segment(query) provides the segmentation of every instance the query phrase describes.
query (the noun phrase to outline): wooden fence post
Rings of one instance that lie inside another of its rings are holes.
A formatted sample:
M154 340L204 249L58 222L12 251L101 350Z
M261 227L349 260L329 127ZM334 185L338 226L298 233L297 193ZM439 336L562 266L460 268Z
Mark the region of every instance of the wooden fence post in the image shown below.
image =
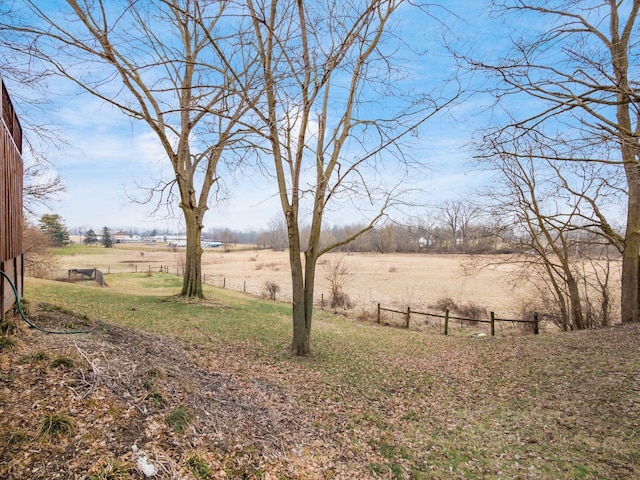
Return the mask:
M223 277L223 283L222 287L223 289L226 288L226 277Z
M381 310L380 303L378 303L377 306L377 323L380 324L381 322Z
M321 309L324 309L324 293L321 293Z
M539 319L538 314L536 311L534 314L534 318L533 333L537 335L539 334Z
M444 335L448 335L448 329L449 315L449 311L447 308L445 311L445 320L444 331Z
M410 308L408 305L405 321L405 328L409 329L410 319Z
M491 328L491 335L492 337L495 336L495 315L493 311L490 312Z
M243 281L243 293L246 293L246 281L247 280Z

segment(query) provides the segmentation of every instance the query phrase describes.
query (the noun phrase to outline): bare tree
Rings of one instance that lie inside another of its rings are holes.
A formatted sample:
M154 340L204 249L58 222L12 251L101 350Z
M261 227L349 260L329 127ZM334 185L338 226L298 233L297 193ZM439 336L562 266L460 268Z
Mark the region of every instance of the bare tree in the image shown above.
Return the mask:
M267 233L268 243L271 248L275 250L282 250L286 248L287 244L287 227L285 222L281 215L275 215L269 220Z
M400 65L394 65L393 51L400 48L402 42L391 34L394 15L404 2L400 0L334 1L304 2L300 0L247 0L263 75L264 99L254 110L262 126L260 133L270 151L283 214L286 220L292 281L293 319L292 354L309 355L317 258L339 245L348 243L373 227L400 193L401 173L410 167L409 153L398 148L400 139L411 132L440 106L425 95L408 96L399 90L403 85ZM336 203L348 206L368 206L371 213L365 226L347 237L322 247L320 240L325 213L336 207ZM388 97L394 97L394 107L387 103L385 112L374 105L384 103ZM303 241L301 225L308 225L308 239ZM387 184L385 177L397 179L397 183Z
M449 231L451 235L452 247L452 251L457 251L461 248L463 252L466 251L467 244L470 231L474 222L478 220L478 216L481 211L480 207L476 205L467 199L459 199L455 200L448 200L439 204L440 216L441 220Z
M237 240L233 232L228 228L224 228L219 231L219 239L222 244L223 249L226 253L231 251L231 245L237 243Z
M187 237L186 265L181 296L202 298L201 259L201 233L210 195L219 179L218 166L225 152L230 152L246 106L242 100L250 95L251 89L240 81L245 72L243 48L223 18L230 3L207 0L151 0L147 2L125 1L120 2L67 0L64 5L53 6L36 1L24 0L22 10L6 12L0 24L0 29L18 33L15 50L28 57L37 59L84 91L116 107L132 119L145 123L156 135L173 169L173 178L159 182L149 193L157 195L158 201L172 204L176 196L185 221ZM226 66L233 57L236 76L231 79ZM243 95L234 95L240 89Z
M495 2L498 12L512 19L518 18L520 28L526 15L532 15L535 25L549 25L544 33L519 28L511 55L496 61L471 61L472 66L493 73L500 82L495 90L505 109L509 98L513 98L524 113L512 117L484 138L507 154L528 156L530 152L519 152L511 148L513 137L525 137L535 132L549 148L544 150L543 158L559 163L577 163L583 168L594 163L612 166L601 180L614 182L620 174L624 184L617 190L626 205L626 226L622 236L612 228L613 221L598 204L592 205L596 227L622 254L622 279L621 316L623 322L640 322L639 266L640 262L640 95L637 82L634 78L640 59L637 19L640 8L640 0L603 0L597 1L563 0L553 3L538 1L515 0L506 2Z
M596 296L602 296L599 304L605 306L609 293L608 258L590 258L590 269L585 268L588 258L586 252L596 246L601 250L608 240L591 232L597 217L594 206L603 203L611 189L604 171L606 166L593 164L588 171L576 171L574 164L559 165L552 160L541 160L547 147L542 139L535 143L525 142L520 138L514 141L513 150L520 152L518 156L497 152L491 159L500 175L485 195L492 200L492 206L504 224L510 226L505 231L518 231L520 249L529 254L515 259L522 266L521 273L525 279L534 278L533 284L544 298L550 297L557 323L564 330L588 328L594 324L594 315L587 319L588 305L594 305ZM580 288L588 283L590 288Z

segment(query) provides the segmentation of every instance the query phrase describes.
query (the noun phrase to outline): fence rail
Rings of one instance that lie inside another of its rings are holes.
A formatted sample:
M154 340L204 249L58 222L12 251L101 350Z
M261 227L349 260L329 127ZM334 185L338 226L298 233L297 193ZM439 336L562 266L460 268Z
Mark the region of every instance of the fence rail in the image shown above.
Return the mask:
M444 318L444 335L448 335L449 329L449 320L456 320L477 323L486 323L490 325L491 336L495 336L495 322L526 323L532 324L534 334L539 334L539 317L537 313L534 314L534 320L497 318L494 312L490 312L490 319L475 319L453 316L448 309L442 314L430 312L424 312L412 310L408 306L406 311L401 311L388 308L383 308L379 302L377 305L377 323L381 325L382 316L382 312L396 313L404 316L404 327L409 328L411 319L411 315L421 315L431 317Z

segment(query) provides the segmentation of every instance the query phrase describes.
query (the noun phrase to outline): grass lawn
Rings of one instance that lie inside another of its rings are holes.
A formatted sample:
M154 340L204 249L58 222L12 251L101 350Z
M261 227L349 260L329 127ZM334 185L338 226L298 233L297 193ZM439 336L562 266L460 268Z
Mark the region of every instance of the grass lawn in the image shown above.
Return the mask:
M107 275L108 288L27 279L25 289L29 303L43 302L91 319L179 338L193 351L200 368L232 374L254 382L276 387L300 412L299 421L316 434L316 438L304 437L291 446L282 440L289 461L298 467L288 478L468 478L619 479L640 478L640 328L634 325L581 332L489 338L475 338L382 327L317 310L312 330L312 357L295 359L286 354L291 333L290 306L206 286L207 301L200 304L177 302L174 296L179 290L180 279L169 274ZM243 478L270 478L263 469Z

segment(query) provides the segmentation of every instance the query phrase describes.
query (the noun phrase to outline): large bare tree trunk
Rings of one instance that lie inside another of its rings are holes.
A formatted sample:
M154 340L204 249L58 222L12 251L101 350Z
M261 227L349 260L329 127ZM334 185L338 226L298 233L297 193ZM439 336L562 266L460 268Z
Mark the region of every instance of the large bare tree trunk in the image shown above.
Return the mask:
M304 268L300 253L300 238L297 217L290 208L287 216L290 265L292 282L292 313L293 331L291 349L292 354L298 356L304 356L310 354L310 331L311 315L307 315L306 300L306 290L308 282L304 274Z
M627 222L625 236L624 250L622 254L622 278L621 301L621 315L623 323L640 322L640 295L639 291L640 285L639 281L640 271L640 180L636 164L628 167L629 187Z
M183 277L183 285L180 297L193 298L204 299L204 294L202 284L201 260L202 256L201 235L203 226L196 209L191 209L183 208L186 227L187 240L186 251L185 269Z
M630 37L636 15L640 7L634 2L633 12L634 16L627 22L621 36L619 32L619 11L612 1L611 8L610 28L612 37L611 46L612 65L618 87L618 91L616 95L617 105L616 117L620 128L620 135L621 155L628 188L626 228L622 256L622 268L621 315L623 323L640 322L640 298L639 294L640 256L640 175L638 163L640 155L637 135L640 131L640 122L636 122L636 129L635 134L632 125L630 106L634 104L629 92L633 91L629 78L629 61L628 50L630 46Z

